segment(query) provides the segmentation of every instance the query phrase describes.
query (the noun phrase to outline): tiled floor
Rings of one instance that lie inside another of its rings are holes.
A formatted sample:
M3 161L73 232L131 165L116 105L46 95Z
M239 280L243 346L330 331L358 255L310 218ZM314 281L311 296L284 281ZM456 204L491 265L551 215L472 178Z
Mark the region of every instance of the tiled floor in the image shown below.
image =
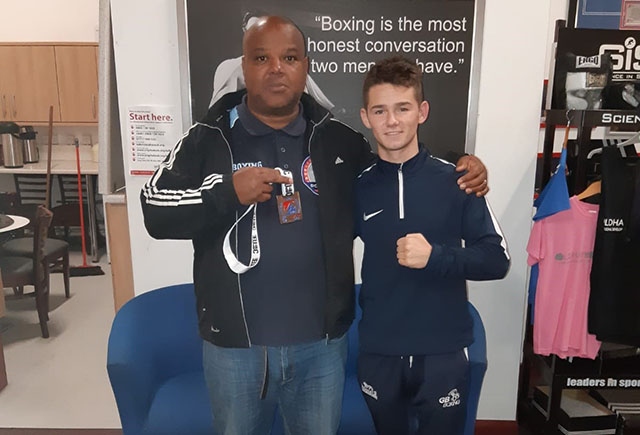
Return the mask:
M6 316L0 320L0 328L3 338L9 384L0 394L0 435L121 435L119 419L105 368L108 333L114 314L110 265L106 261L106 255L102 255L100 265L106 275L71 278L71 299L65 299L61 275L52 275L51 311L49 325L51 335L50 339L41 339L34 300L29 298L17 300L11 296L11 290L4 291L8 297ZM526 421L519 426L519 435L539 435ZM81 255L73 251L71 263L76 265L81 263Z
M108 380L105 366L108 335L114 312L110 266L106 262L106 255L102 255L100 265L105 273L101 276L71 277L71 298L65 300L61 274L52 275L51 295L50 300L51 308L49 326L51 338L41 339L35 305L33 298L14 299L10 289L4 290L7 296L5 317L0 320L0 329L3 335L7 373L9 384L0 394L0 428L65 428L64 432L56 432L48 429L43 432L33 431L8 431L0 429L0 434L77 434L67 428L120 429L120 423L115 403ZM72 252L71 265L81 265L81 256L76 252ZM102 435L120 433L118 429L114 432L81 432Z
M0 435L122 435L122 429L4 429L0 428Z

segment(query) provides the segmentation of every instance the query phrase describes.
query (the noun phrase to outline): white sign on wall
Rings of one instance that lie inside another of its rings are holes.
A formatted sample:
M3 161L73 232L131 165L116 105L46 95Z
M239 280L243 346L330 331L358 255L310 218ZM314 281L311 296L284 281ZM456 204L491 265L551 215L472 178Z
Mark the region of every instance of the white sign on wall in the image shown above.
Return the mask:
M182 135L178 127L175 106L161 106L147 105L145 106L133 106L128 109L126 138L128 143L128 153L125 159L128 163L128 170L131 175L150 176L175 145L176 140Z

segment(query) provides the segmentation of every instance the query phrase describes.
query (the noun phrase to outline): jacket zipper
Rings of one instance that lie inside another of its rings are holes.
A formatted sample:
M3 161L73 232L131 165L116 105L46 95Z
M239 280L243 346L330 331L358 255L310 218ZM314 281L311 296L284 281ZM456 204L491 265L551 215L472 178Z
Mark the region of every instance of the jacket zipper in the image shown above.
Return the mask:
M398 170L398 177L399 199L399 218L400 220L404 219L404 192L403 173L402 168L403 164L401 163Z
M328 113L317 123L310 121L313 125L312 130L309 136L307 147L308 147L309 158L311 158L313 164L312 154L311 150L312 140L315 133L316 127L324 122L329 115ZM322 323L324 323L323 330L325 334L325 344L328 344L329 338L328 326L325 318ZM324 254L325 248L324 243L322 248ZM320 214L320 206L318 210ZM319 206L319 199L318 204Z
M238 273L237 277L238 287L238 292L240 300L243 319L244 324L245 328L245 332L249 347L253 346L252 345L251 339L249 334L245 311L243 298L240 280L240 276ZM222 129L218 127L213 127L218 129L222 137L227 145L232 166L231 170L233 174L233 154L229 143ZM237 251L237 233L236 235L236 253ZM236 211L236 220L239 214Z

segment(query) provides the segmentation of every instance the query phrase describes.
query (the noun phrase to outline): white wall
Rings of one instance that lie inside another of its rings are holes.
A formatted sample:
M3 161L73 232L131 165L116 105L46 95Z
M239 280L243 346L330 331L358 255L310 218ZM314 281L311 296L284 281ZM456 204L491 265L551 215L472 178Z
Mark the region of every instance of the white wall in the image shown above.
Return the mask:
M547 33L549 29L549 9L551 0L539 0L535 2L499 0L487 2L482 53L476 153L490 169L490 184L492 189L488 198L507 238L512 259L511 270L503 281L470 284L470 297L482 315L487 333L489 367L485 380L479 411L479 418L515 420L519 364L521 356L527 273L525 250L531 224L531 215L543 81L546 75Z
M180 73L178 55L178 40L176 0L111 0L113 34L121 126L121 131L126 131L127 113L128 108L137 105L174 105L177 109L175 113L177 119L182 119ZM135 295L143 293L152 289L177 283L192 282L192 268L193 250L189 241L162 241L151 239L144 227L139 194L148 177L129 176L125 161L125 175ZM129 143L124 136L122 142L124 148ZM129 155L129 149L123 149L123 155Z
M515 416L518 373L526 303L526 285L528 278L525 250L531 225L533 186L537 153L542 136L539 126L543 79L550 77L554 54L552 47L556 20L567 18L568 0L540 0L533 2L500 0L494 1L487 1L483 49L476 154L480 156L490 169L490 184L493 188L488 197L506 235L512 257L512 267L504 281L489 283L470 283L470 297L481 313L487 330L489 366L479 408L479 418L514 420Z
M2 21L0 25L0 42L98 42L98 0L2 0L0 6Z
M547 74L548 34L555 28L550 16L551 0L539 0L535 2L506 0L487 0L481 67L477 140L475 151L490 169L490 184L492 188L489 199L507 237L512 257L512 267L506 279L498 282L470 284L471 298L482 314L487 330L490 362L479 410L479 418L489 420L515 420L518 372L521 354L527 273L525 247L530 228L535 165L538 146L539 118L543 80ZM180 73L178 67L176 8L175 0L111 0L121 114L129 105L152 104L168 104L180 107ZM192 247L186 242L158 242L149 238L143 228L138 193L145 179L128 177L127 187L136 295L159 285L190 280ZM154 20L146 19L152 10Z

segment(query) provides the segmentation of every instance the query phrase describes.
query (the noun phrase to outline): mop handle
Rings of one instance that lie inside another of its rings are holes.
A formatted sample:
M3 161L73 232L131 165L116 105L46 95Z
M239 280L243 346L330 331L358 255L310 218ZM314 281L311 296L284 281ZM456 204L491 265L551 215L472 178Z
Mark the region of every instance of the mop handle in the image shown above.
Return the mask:
M85 229L83 210L83 200L82 183L80 163L79 145L79 141L76 137L74 140L76 158L77 176L78 192L79 210L80 220L81 234L82 250L83 266L87 267L86 254Z
M48 135L47 152L47 163L46 182L45 201L45 205L49 210L52 208L51 201L51 171L52 149L53 123L53 106L50 106L49 109Z

